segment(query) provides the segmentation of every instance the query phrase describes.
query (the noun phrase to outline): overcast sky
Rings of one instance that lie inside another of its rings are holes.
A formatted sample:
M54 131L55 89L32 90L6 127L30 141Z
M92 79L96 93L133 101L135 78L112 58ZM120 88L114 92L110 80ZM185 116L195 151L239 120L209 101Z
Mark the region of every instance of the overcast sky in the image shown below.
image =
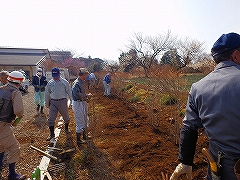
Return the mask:
M97 58L109 60L117 60L121 52L129 42L129 39L132 38L134 33L140 33L147 35L155 36L159 34L163 35L170 29L172 34L183 38L187 37L198 40L206 43L206 52L209 52L214 42L224 33L235 32L240 33L240 0L135 0L65 0L1 0L0 13L0 22L1 26L0 35L0 46L19 48L43 48L51 50L61 49L74 51L79 56Z

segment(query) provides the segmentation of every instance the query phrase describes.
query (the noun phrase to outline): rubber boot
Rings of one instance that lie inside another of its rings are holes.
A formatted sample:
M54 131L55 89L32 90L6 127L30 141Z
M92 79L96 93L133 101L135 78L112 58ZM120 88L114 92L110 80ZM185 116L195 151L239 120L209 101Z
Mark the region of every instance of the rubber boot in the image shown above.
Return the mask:
M15 170L15 163L11 163L10 165L9 163L9 169L8 180L22 180L26 179L26 176L24 175L18 174Z
M38 103L36 110L36 115L34 116L39 116L39 112L40 106Z
M83 139L86 140L88 139L86 138L91 139L91 136L87 135L85 128L83 131Z
M82 138L80 138L82 133L76 133L76 136L77 144L84 144L86 142L80 139Z
M53 138L55 138L54 130L54 126L49 126L50 134L50 136L46 139L49 141Z
M82 135L84 140L88 139L87 138L86 134L86 130L83 130L83 135Z
M41 106L40 113L43 115L44 114L43 110L43 106Z
M36 110L38 112L40 108L40 105L38 103Z
M65 132L66 134L70 133L70 131L68 127L70 125L67 123L65 123Z

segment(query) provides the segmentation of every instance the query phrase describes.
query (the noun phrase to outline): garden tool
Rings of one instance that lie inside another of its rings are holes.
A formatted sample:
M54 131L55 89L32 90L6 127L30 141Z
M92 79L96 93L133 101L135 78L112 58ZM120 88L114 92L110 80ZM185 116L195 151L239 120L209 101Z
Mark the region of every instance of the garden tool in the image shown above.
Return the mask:
M57 153L61 155L67 153L75 151L75 148L68 149L66 150L59 148L52 147L48 147L49 150L55 150L60 151L62 152Z
M234 173L235 173L237 178L240 180L240 158L236 163L234 167Z
M34 149L35 150L36 150L41 153L50 158L56 161L58 161L58 158L44 151L42 151L42 150L31 145L29 146Z
M202 152L205 156L207 156L208 161L209 161L211 172L212 180L221 180L220 172L221 168L220 161L220 153L218 156L218 162L215 161L208 149L204 148L203 147Z

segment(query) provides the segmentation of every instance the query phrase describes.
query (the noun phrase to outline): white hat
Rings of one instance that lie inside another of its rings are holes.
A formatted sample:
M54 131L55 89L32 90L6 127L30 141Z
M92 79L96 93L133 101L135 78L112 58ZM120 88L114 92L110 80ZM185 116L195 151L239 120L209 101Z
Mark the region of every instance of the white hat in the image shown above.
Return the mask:
M42 69L41 68L37 68L37 72L42 72Z
M19 83L20 83L25 80L25 79L22 73L18 71L12 71L9 75L7 79L12 82Z

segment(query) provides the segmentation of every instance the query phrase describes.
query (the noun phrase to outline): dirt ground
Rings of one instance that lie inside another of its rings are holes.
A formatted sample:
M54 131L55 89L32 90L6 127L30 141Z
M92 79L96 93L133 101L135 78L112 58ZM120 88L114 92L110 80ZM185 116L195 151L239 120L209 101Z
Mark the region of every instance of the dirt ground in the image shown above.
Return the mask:
M74 152L64 157L61 162L67 165L63 168L58 168L59 163L51 161L49 171L53 179L77 179L112 180L116 179L127 180L149 180L162 179L161 172L170 175L178 164L177 155L178 157L178 147L172 140L170 134L170 113L167 109L163 112L156 111L157 116L160 120L160 124L157 129L152 127L149 123L149 114L145 107L137 108L135 106L114 94L110 97L104 97L102 87L90 90L93 96L89 103L89 132L92 137L86 145L77 146L75 140L75 124L72 110L69 107L69 112L71 120L70 128L71 133L67 135L61 130L57 147L65 149L76 148ZM20 123L14 130L21 147L21 157L17 165L17 169L20 173L24 173L30 178L31 174L35 167L39 165L42 157L42 154L32 149L30 145L34 146L45 151L49 145L46 139L49 134L47 123L48 110L44 108L45 116L34 117L35 113L35 106L33 103L33 90L30 86L29 93L23 96L25 111L25 116ZM203 179L206 173L207 163L206 159L201 152L202 147L207 147L207 140L204 134L200 131L193 169L193 176L194 180ZM3 173L6 177L7 166Z

